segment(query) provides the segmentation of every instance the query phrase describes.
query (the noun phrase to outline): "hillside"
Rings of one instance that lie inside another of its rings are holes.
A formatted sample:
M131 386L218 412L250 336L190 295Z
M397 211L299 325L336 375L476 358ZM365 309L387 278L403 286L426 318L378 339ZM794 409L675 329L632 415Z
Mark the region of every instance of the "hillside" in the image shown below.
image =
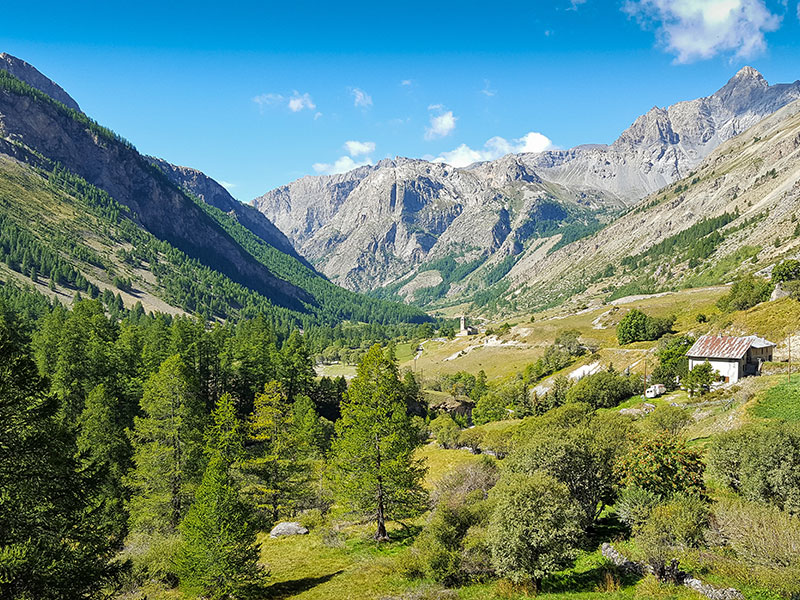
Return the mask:
M48 251L78 270L70 280L73 290L84 289L89 281L96 289L120 279L120 269L136 282L141 291L173 307L223 318L260 311L272 312L280 322L337 324L342 320L393 322L427 319L421 312L390 303L365 298L332 285L289 249L290 255L280 251L286 240L266 219L246 207L237 212L234 199L216 196L206 202L185 191L129 143L85 116L0 69L0 154L3 158L2 176L7 179L10 192L3 198L8 224L14 222L28 236L49 247ZM83 204L74 217L81 225L67 248L43 228L48 216L62 213L60 202L65 198L52 188ZM15 184L35 192L44 210L31 214ZM206 193L214 188L210 179L194 171L195 191ZM159 259L166 257L181 274L171 281ZM82 255L93 256L102 251L91 267L74 261ZM90 226L86 212L99 211L101 220ZM22 72L34 82L42 83L30 69ZM93 238L105 239L102 249L92 247ZM23 256L14 249L12 260L22 261ZM122 269L119 260L134 266ZM118 233L108 235L109 227Z
M450 304L475 297L480 305L497 295L481 293L503 279L520 260L541 260L571 242L590 235L645 196L684 177L724 141L734 137L778 109L800 98L800 83L769 85L758 71L746 66L711 96L654 109L638 118L612 145L585 145L570 149L513 155L463 168L400 157L338 175L305 177L255 199L252 204L284 231L295 247L329 278L351 289L370 290L382 297L400 298L421 305Z
M770 269L777 260L797 255L800 244L797 223L800 197L800 101L785 107L721 146L685 178L646 198L635 208L593 236L578 241L547 255L528 253L519 260L506 279L507 292L500 291L501 305L513 309L531 309L570 300L572 306L582 306L610 298L728 282L741 273Z

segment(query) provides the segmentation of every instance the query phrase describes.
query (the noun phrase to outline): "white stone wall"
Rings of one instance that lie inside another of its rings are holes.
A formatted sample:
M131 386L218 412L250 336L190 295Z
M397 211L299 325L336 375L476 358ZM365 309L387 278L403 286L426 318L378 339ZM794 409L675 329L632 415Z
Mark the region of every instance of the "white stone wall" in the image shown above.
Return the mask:
M709 362L714 370L723 378L727 377L730 382L735 382L739 380L740 366L739 361L729 361L714 359L710 359L706 362ZM706 360L691 359L690 357L689 364L690 370L696 366L703 364Z

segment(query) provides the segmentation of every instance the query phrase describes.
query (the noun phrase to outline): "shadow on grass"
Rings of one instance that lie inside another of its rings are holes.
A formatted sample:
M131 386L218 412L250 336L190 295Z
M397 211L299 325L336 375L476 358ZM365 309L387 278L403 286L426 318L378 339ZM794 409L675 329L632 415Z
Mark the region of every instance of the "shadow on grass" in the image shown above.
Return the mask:
M279 600L293 596L309 590L319 585L327 582L339 574L343 573L343 569L329 574L317 577L307 577L299 579L280 582L265 586L259 590L258 597L271 600Z
M543 581L543 591L552 593L557 592L593 592L605 583L607 574L611 575L612 579L624 587L634 584L641 579L638 575L623 574L613 567L599 565L583 571L552 574Z

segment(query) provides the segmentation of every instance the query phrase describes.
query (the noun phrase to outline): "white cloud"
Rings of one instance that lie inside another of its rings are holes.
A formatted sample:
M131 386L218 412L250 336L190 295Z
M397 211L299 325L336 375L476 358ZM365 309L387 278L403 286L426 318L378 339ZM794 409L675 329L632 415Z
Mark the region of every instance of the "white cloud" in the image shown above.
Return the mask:
M323 116L323 113L321 112L316 112L314 116L314 120L316 121L317 120Z
M445 152L431 162L446 163L455 167L464 167L476 162L496 159L510 153L539 152L554 148L550 139L538 132L529 132L525 136L510 141L500 136L493 137L486 142L482 149L474 149L464 144L449 152Z
M372 106L373 102L371 96L364 91L358 88L353 88L351 92L354 98L354 106L357 107L368 108Z
M408 79L404 79L406 80L402 80L400 83L401 86L411 86L412 84L412 80Z
M353 157L370 154L375 151L376 144L373 142L364 142L352 140L345 142L344 146L350 155Z
M228 182L223 180L219 180L218 183L227 190L229 191L238 186L234 183Z
M290 111L297 112L307 109L312 110L317 108L308 92L301 95L296 89L289 98L281 94L269 93L262 94L253 98L253 102L257 104L262 112L265 107L276 106L286 104ZM321 116L321 112L316 114Z
M799 0L797 7L797 17L799 21L800 19L800 2Z
M579 6L584 4L588 1L586 0L571 0L570 3L570 7L566 10L577 10Z
M372 164L371 159L367 158L360 162L356 162L349 156L342 156L336 160L333 164L327 163L316 163L312 165L315 172L319 174L338 174L347 172L358 167Z
M454 116L452 111L447 111L440 114L431 116L430 121L430 126L426 128L425 135L425 140L431 140L445 137L452 133L455 128L457 117ZM429 110L434 111L439 111L443 110L443 106L439 104L429 106Z
M676 55L676 62L684 63L711 58L721 53L733 52L737 58L749 58L766 50L765 32L776 30L780 26L781 17L771 13L763 0L628 0L624 8L627 13L637 18L642 25L655 24L660 43L669 51Z
M298 112L304 109L314 110L316 106L308 93L301 94L295 90L292 97L289 99L288 106L292 112Z
M492 97L496 95L497 91L490 88L490 82L487 78L484 81L484 87L481 91L482 94L488 97Z

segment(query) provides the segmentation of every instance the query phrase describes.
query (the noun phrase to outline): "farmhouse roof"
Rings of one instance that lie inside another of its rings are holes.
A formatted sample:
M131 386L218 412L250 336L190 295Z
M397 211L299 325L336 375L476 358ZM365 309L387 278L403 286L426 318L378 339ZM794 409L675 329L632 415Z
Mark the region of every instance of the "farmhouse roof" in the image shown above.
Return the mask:
M750 348L762 348L775 346L775 344L761 337L754 335L742 337L730 336L705 335L700 337L688 351L687 356L694 358L742 359Z

